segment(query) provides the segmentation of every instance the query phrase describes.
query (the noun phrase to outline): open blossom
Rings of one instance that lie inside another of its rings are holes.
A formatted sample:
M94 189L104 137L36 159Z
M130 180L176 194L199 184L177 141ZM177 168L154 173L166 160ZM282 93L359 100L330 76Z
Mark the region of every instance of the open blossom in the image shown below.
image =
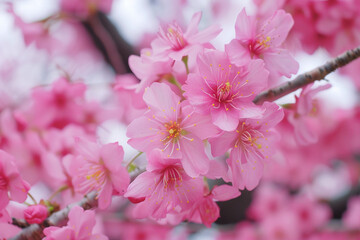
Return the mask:
M220 214L220 210L218 206L214 201L226 201L237 197L241 194L238 189L228 185L224 184L225 185L216 186L210 191L206 186L203 197L195 203L190 211L189 216L186 218L190 221L194 222L201 223L208 227L219 218Z
M219 156L224 154L229 149L231 149L230 156L227 162L229 166L229 175L232 180L233 186L243 189L246 187L247 189L251 190L257 186L262 175L264 161L268 159L274 152L272 145L277 136L276 132L271 129L281 121L284 115L282 110L275 103L264 103L263 108L264 112L262 118L256 119L241 119L236 129L231 132L223 132L216 137L209 140L211 144L211 151L214 156Z
M192 107L185 101L180 103L180 97L171 91L170 87L165 84L157 83L153 83L146 91L144 95L144 100L147 104L149 108L148 112L141 117L136 119L128 126L127 135L130 139L128 142L132 147L144 152L149 152L155 148L159 148L164 152L166 157L171 158L176 158L180 159L183 166L188 175L195 177L201 174L206 174L209 169L209 160L205 152L202 140L215 135L218 133L218 129L211 123L211 119L207 116L203 116L195 113Z
M98 192L97 196L100 209L106 209L111 203L111 197L114 195L123 195L130 181L127 170L121 165L124 155L123 148L116 143L112 143L101 146L95 143L81 139L78 139L77 143L77 147L79 154L77 158L72 160L74 161L73 166L77 170L72 179L75 190L81 193L86 194L94 190Z
M205 47L208 42L214 38L220 33L221 30L222 29L215 25L211 26L206 29L199 32L198 27L201 17L201 12L199 12L194 14L190 22L188 27L184 33L182 29L174 20L174 22L163 27L159 30L158 36L151 44L154 54L160 57L169 58L169 57L174 60L181 60L183 56L187 56L194 57Z
M138 217L146 217L150 216L157 220L165 218L167 214L180 214L189 209L202 197L203 181L201 178L192 178L186 174L179 159L174 159L164 158L164 154L158 149L154 149L148 156L148 160L147 171L141 174L130 184L125 196L134 203L138 203L137 207Z
M93 229L96 223L95 218L95 212L91 210L84 211L80 206L75 206L70 210L69 215L69 220L66 226L62 227L54 227L54 226L46 228L44 230L45 237L44 240L61 240L66 239L87 240L107 240L108 238L102 234L98 233L93 233Z
M286 38L294 22L290 14L285 13L283 10L278 10L269 18L261 22L257 21L255 17L247 16L245 9L240 12L237 18L235 26L236 38L229 43L225 48L232 62L238 65L244 65L251 59L263 59L265 63L265 67L270 73L271 86L277 78L281 76L289 77L298 71L298 64L286 49L280 48Z
M239 118L257 117L261 115L258 110L259 109L252 101L255 96L267 86L267 81L268 73L264 68L263 62L259 60L250 61L249 65L242 67L233 66L227 57L226 53L218 51L210 51L202 55L199 55L197 61L199 73L190 74L183 88L185 91L184 95L195 108L199 112L203 114L211 114L212 120L214 124L223 130L232 131L237 127Z
M4 209L8 203L10 199L19 202L25 202L29 188L29 184L22 179L16 166L13 157L4 151L0 150L0 210Z
M315 127L312 121L318 115L318 109L319 107L316 101L314 101L314 96L319 92L328 89L332 85L328 84L312 89L313 84L309 84L303 89L299 97L296 97L296 103L292 106L288 112L288 121L292 124L294 128L295 138L298 143L302 145L306 145L314 143L318 141L318 136L316 130L314 130Z

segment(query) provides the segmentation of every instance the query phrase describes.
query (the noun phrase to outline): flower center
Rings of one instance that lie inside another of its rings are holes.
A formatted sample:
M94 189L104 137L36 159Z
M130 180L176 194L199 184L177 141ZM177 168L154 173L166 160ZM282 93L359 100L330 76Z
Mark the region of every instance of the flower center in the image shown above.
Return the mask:
M86 180L81 183L79 187L80 187L80 192L85 193L91 192L91 191L95 190L100 191L106 180L106 170L105 170L103 165L99 164L90 163L86 163L80 170L79 175L84 177Z
M264 49L270 47L271 39L268 35L266 38L263 36L258 36L256 40L255 41L253 40L249 43L248 47L253 57L253 55L260 56Z
M161 38L166 42L167 42L172 49L176 51L180 50L185 47L187 43L183 36L183 33L180 27L175 23L171 24L168 24L166 31L163 31L165 30L161 28L159 34L160 38Z
M175 121L170 121L170 122L165 124L165 129L166 127L168 134L169 132L168 139L170 140L175 139L173 140L177 140L181 132L180 124Z
M250 148L257 147L255 148L260 149L262 148L262 144L257 143L258 139L260 138L264 138L263 134L257 130L249 128L246 128L245 124L243 122L242 127L242 129L240 130L236 130L239 135L239 136L235 144L235 148L239 147L240 146L245 150L249 150Z
M218 101L221 102L231 102L232 100L230 92L232 87L232 86L228 80L225 84L222 83L218 88L217 94L218 96Z
M181 173L181 170L176 167L169 167L164 170L163 179L164 189L172 189L180 187L181 184L183 180Z

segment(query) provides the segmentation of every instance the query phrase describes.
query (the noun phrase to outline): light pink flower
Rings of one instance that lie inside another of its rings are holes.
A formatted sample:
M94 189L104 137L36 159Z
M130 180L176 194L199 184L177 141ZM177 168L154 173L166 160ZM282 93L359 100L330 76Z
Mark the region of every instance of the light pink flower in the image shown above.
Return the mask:
M148 87L154 82L169 78L172 72L173 61L170 59L160 59L156 57L151 49L142 49L140 56L131 55L129 58L129 65L133 73L141 80L136 89L136 93L142 93L146 87Z
M282 44L286 38L294 22L290 14L285 13L283 10L278 10L269 18L261 22L257 21L254 17L247 16L245 9L240 12L237 18L235 26L236 38L227 45L225 47L231 61L235 64L240 65L244 65L251 59L263 59L265 63L265 67L270 73L270 85L273 85L277 81L280 76L284 76L289 77L298 71L298 64L290 54L289 52L281 47Z
M246 188L251 190L257 186L262 175L264 161L269 159L274 152L273 144L278 135L272 128L280 122L284 115L282 110L275 104L266 102L262 107L264 112L262 118L256 119L241 119L235 131L222 133L216 137L209 140L213 156L221 156L231 148L230 157L227 161L230 167L229 172L230 177L234 186L242 189Z
M195 108L199 112L203 114L211 114L212 120L214 124L223 130L232 131L237 127L239 118L257 117L260 116L259 109L252 101L255 96L267 86L267 81L268 73L264 68L263 62L259 60L250 61L248 65L241 68L231 64L227 56L224 52L216 51L210 51L202 55L199 55L197 61L199 73L190 74L183 88L185 91L184 95Z
M22 179L16 166L14 161L14 157L5 152L0 149L0 210L4 209L8 203L10 199L14 201L20 202L24 202L27 197L27 193L30 187L29 184Z
M220 211L218 206L214 201L226 201L237 197L241 194L238 189L228 185L221 185L219 186L215 186L210 192L206 187L205 189L204 196L194 204L187 218L190 221L194 222L201 223L210 228L212 223L218 219L220 215Z
M116 143L112 143L101 146L96 143L83 139L77 139L77 149L79 154L77 158L73 160L75 169L77 166L77 170L72 180L75 190L81 193L86 194L92 191L97 191L98 193L97 197L100 209L104 209L110 206L111 202L111 197L114 195L123 195L130 181L128 173L126 169L122 165L124 154L123 148Z
M159 150L155 148L148 156L148 160L147 171L141 174L130 184L125 196L134 203L138 203L137 207L138 217L151 217L157 220L165 218L167 214L180 214L189 209L202 197L203 181L201 178L192 178L187 175L178 159L174 159L164 158L164 154Z
M62 227L56 227L52 226L52 227L45 228L43 232L46 236L43 240L61 240L66 239L87 240L106 240L108 239L105 235L97 233L93 233L93 229L96 223L95 218L95 212L91 210L84 211L80 206L74 206L70 211L68 216L69 220L66 226Z
M37 204L39 205L32 205L27 207L24 211L24 217L26 221L30 224L35 224L33 223L39 224L43 222L47 217L48 215L48 211L47 207L41 204Z
M318 116L319 106L315 100L314 102L314 96L319 92L328 89L332 85L328 84L312 89L313 84L310 84L304 87L299 97L296 97L296 103L290 109L288 113L288 118L289 122L293 125L296 140L299 144L304 145L312 144L318 141L318 136L315 123L313 121Z
M81 83L70 83L66 78L58 78L52 85L50 90L43 88L44 87L35 88L32 95L34 103L30 113L36 126L62 128L71 123L75 123L79 122L82 116L82 106L79 104L84 102L84 95L86 88L85 84Z
M161 149L168 158L179 158L184 168L188 175L195 177L201 174L206 174L209 169L209 160L205 152L202 140L215 135L218 133L218 129L212 125L209 117L200 115L194 112L192 107L185 101L180 103L180 97L170 90L170 87L162 83L153 83L146 91L144 95L144 100L147 104L149 108L148 112L142 117L136 119L128 126L127 135L130 139L128 142L132 147L144 152L149 152L156 148Z
M162 27L159 32L157 37L151 44L154 54L160 57L166 58L170 58L174 60L181 60L183 56L189 56L190 59L196 57L196 54L203 50L206 45L221 32L221 28L215 25L211 26L206 29L199 32L198 27L201 17L201 12L196 12L193 16L185 32L184 33L182 29L175 21L172 23Z

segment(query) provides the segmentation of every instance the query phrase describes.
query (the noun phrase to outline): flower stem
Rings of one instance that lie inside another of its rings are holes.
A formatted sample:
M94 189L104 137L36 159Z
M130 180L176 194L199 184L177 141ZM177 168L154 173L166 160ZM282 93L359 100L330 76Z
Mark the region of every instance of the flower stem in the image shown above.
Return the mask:
M69 188L69 186L67 185L63 185L65 186L62 186L58 189L50 196L48 200L49 202L52 201L52 200L56 195Z
M129 167L141 154L143 154L143 152L139 152L136 156L134 156L126 166L126 168L130 168Z
M30 193L29 191L27 194L32 200L35 205L37 205L37 201L36 200Z
M188 60L188 56L184 56L183 55L182 60L184 63L186 69L186 73L189 74Z

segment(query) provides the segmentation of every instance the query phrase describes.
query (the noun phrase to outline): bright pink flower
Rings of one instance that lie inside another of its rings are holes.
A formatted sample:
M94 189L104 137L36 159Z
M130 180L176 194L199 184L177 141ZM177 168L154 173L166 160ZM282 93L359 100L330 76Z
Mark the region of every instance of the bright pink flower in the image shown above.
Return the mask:
M263 112L262 118L256 119L245 119L240 121L235 131L222 133L216 137L209 140L213 156L221 156L231 148L230 157L227 161L230 168L229 172L234 186L244 190L244 187L251 190L257 186L262 175L264 161L269 159L274 152L273 144L278 135L272 128L280 122L284 115L282 110L275 103L266 103L262 106Z
M97 196L100 209L104 209L110 206L111 202L111 197L114 195L123 195L130 181L128 173L126 169L122 165L124 154L123 148L116 143L112 143L101 146L93 142L88 141L84 139L78 139L77 144L77 149L79 154L75 161L74 166L78 166L75 176L73 176L73 184L76 191L85 194L95 190L99 193Z
M293 20L290 14L285 13L283 10L278 10L268 19L261 22L257 21L255 17L248 17L244 8L238 16L235 24L236 38L229 43L225 48L232 63L239 65L244 65L251 59L263 59L265 63L265 67L270 73L270 85L273 85L277 81L280 76L284 76L289 77L298 71L298 64L286 49L280 48L286 38L293 24Z
M207 44L221 32L221 28L215 25L211 26L204 30L198 32L198 25L200 21L201 17L201 12L196 12L193 16L190 22L186 31L184 33L181 28L175 21L171 24L168 25L161 28L158 34L158 38L153 41L151 45L155 55L165 58L170 58L174 60L181 60L185 56L189 56L189 58L194 58Z
M320 106L314 100L314 96L319 92L328 89L332 85L328 84L312 89L313 84L309 84L303 89L299 97L296 97L296 103L290 111L288 117L289 122L293 125L295 134L295 138L300 145L306 145L314 143L318 141L318 135L316 129L316 124L314 127L313 119L318 115L318 111Z
M65 239L84 240L107 240L108 238L102 234L92 232L96 222L95 219L95 212L91 210L84 211L80 206L74 206L70 211L68 216L69 218L67 225L61 228L59 227L51 227L45 228L43 232L46 236L43 240L61 240Z
M322 228L326 226L331 217L331 210L328 205L319 203L312 199L308 197L299 195L295 197L291 205L291 209L296 215L298 219L298 228L304 233L310 233Z
M215 135L218 133L218 129L212 125L209 117L200 115L194 112L192 107L185 101L180 103L180 97L170 90L170 87L162 83L154 83L146 91L144 95L144 100L147 104L149 108L148 112L142 117L136 119L128 126L127 135L130 139L128 142L132 147L144 152L149 152L156 148L161 149L168 158L179 158L184 168L188 175L195 177L201 174L206 174L209 169L209 160L204 150L204 146L202 140Z
M178 159L174 159L164 158L164 154L159 150L155 148L148 156L148 160L147 171L141 174L130 184L125 196L134 203L138 203L137 208L140 208L136 211L143 215L137 217L151 217L157 220L165 218L167 214L179 214L191 208L198 200L202 198L203 180L200 178L192 178L187 175Z
M284 210L282 211L270 216L260 223L260 229L262 237L261 239L272 240L300 240L301 231L298 227L298 222L296 217L293 212Z
M360 217L359 219L360 213L360 197L354 197L350 199L348 203L348 207L345 213L344 214L342 219L345 226L350 229L359 229L360 227Z
M30 224L35 224L33 223L39 224L43 222L47 217L48 215L48 211L47 207L41 204L37 204L39 205L32 205L28 207L24 210L24 217L26 221Z
M169 78L172 72L173 61L169 59L158 59L155 55L155 58L152 49L141 49L141 56L130 55L129 60L129 65L134 74L141 80L136 89L136 93L143 92L145 88L150 86L154 82Z
M14 161L14 157L5 152L0 149L0 210L4 209L8 203L10 199L14 201L20 202L24 202L27 197L27 193L30 187L27 182L22 179L17 168Z
M218 219L220 215L220 211L218 206L214 201L226 201L237 197L241 194L238 189L228 185L222 185L218 186L215 186L210 192L206 187L203 198L199 200L195 203L190 211L189 216L187 216L187 220L194 222L201 223L210 228L212 223Z
M270 217L274 214L280 211L283 207L288 205L290 197L287 192L283 189L274 186L270 184L262 184L256 190L254 197L254 199L251 204L248 214L251 218L258 221L267 218L265 217Z
M34 104L31 113L31 118L33 116L35 124L44 127L52 126L50 127L62 128L71 123L75 123L79 122L82 116L82 106L80 105L84 100L84 95L86 88L85 84L81 83L70 83L66 78L60 78L53 83L50 90L43 88L35 88L32 94Z
M195 108L199 112L203 114L211 114L212 120L214 124L223 130L232 131L237 127L239 118L257 117L260 116L259 109L252 101L255 96L267 86L267 82L268 72L263 68L263 64L261 60L256 60L252 61L245 67L238 67L231 64L227 56L224 52L216 51L210 51L198 57L197 62L199 69L199 73L190 74L183 88L185 91L184 95Z

